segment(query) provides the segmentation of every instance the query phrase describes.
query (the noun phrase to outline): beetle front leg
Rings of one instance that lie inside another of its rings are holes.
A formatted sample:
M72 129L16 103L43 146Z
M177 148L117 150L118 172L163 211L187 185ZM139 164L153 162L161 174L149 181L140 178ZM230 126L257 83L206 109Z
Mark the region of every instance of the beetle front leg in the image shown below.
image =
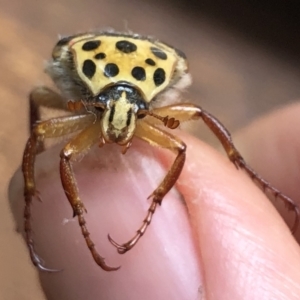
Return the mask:
M145 122L140 121L137 125L135 136L149 143L150 145L169 149L177 154L176 158L167 174L163 180L157 188L153 192L148 198L152 198L152 202L149 208L146 216L141 227L137 231L136 235L131 239L127 242L121 245L117 243L108 235L109 240L117 249L119 254L123 254L134 247L137 243L139 239L143 236L147 228L150 224L153 216L158 205L161 205L162 201L165 196L175 184L181 172L184 165L186 154L186 147L184 143L177 138L172 135Z
M249 176L260 185L263 191L268 190L277 198L281 199L285 203L289 210L293 210L295 213L295 221L291 230L294 234L299 224L300 210L296 203L290 198L274 187L253 170L245 161L234 145L230 133L220 121L209 113L204 110L200 107L192 104L180 104L178 105L172 105L160 108L154 109L153 112L158 115L163 116L170 116L182 122L192 120L202 119L204 122L215 135L221 143L225 151L231 162L238 168L244 169ZM146 117L148 122L158 124L158 121L150 117Z
M73 209L73 215L78 217L78 221L83 235L87 245L95 261L103 270L108 271L112 271L117 270L121 267L111 267L106 264L104 258L100 256L96 249L94 244L90 237L90 234L86 226L86 222L84 216L83 216L86 211L83 203L80 199L77 184L72 167L72 162L76 161L76 158L86 153L94 144L100 140L101 128L100 122L97 122L84 130L71 141L67 144L61 152L60 171L62 183L66 195Z
M93 122L94 118L92 115L81 115L77 116L72 116L53 119L39 123L33 129L30 137L27 142L24 152L22 166L22 170L24 178L24 196L25 200L24 217L24 221L25 239L30 252L30 256L33 263L40 271L58 271L56 270L48 269L43 266L41 260L36 253L33 239L31 221L31 205L33 197L39 197L36 187L34 173L34 167L36 156L38 153L39 147L45 138L49 138L63 136L67 134L81 129L87 126L87 124Z

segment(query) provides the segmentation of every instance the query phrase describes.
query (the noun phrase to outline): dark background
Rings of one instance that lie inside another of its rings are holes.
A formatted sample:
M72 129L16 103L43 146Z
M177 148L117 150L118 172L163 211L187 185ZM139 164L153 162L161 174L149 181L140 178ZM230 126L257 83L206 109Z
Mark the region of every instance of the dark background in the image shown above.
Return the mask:
M296 63L300 64L300 58L299 54L300 48L300 41L299 37L300 29L300 10L299 1L246 1L230 0L224 1L220 0L208 1L210 0L194 1L185 2L176 0L172 1L178 8L183 10L188 14L194 17L200 12L207 17L209 17L221 26L225 26L236 33L246 38L253 43L266 48L270 51L274 51L278 55L288 57Z

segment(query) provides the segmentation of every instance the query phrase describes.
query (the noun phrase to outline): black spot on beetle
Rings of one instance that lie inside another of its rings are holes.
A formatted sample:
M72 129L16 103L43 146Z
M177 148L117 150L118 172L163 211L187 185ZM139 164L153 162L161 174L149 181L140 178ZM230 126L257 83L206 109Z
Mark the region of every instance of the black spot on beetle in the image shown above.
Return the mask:
M131 53L137 50L137 46L133 43L129 41L125 40L121 40L116 43L116 48L120 51L124 53Z
M163 59L161 60L165 60L167 59L167 55L164 51L160 49L155 47L151 47L150 49L153 54L158 58Z
M100 46L101 42L100 40L91 40L93 41L88 41L83 44L82 46L82 50L87 51L91 51L96 49Z
M96 67L95 63L91 60L87 59L88 60L85 60L83 64L82 71L85 75L87 77L90 79L93 77L96 71Z
M107 77L113 77L117 75L118 75L119 71L119 69L117 65L113 63L108 63L105 67L104 71L104 75Z
M160 68L157 68L154 73L153 78L155 85L158 86L162 84L165 80L165 73L164 69Z
M140 67L134 67L131 72L131 74L136 80L140 81L144 81L146 78L146 73L144 68Z
M95 59L99 59L100 60L106 58L106 54L101 52L99 53L97 53L94 57Z
M151 66L155 66L156 64L154 60L150 58L149 58L145 60L146 64L150 65Z

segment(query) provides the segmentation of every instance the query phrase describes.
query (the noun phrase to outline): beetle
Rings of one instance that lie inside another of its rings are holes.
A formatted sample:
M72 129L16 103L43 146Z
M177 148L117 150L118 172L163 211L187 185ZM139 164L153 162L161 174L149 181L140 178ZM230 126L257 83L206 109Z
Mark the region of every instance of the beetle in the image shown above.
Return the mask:
M200 107L190 103L174 103L170 105L163 105L162 99L171 95L175 99L174 92L179 92L191 83L186 56L183 52L169 45L152 38L139 35L113 32L91 32L71 36L60 39L53 49L52 56L45 69L62 93L58 93L44 86L34 89L30 95L30 114L31 134L25 147L22 166L25 184L24 193L25 201L24 222L26 241L33 264L40 270L49 272L56 271L45 267L36 252L34 247L31 220L31 205L33 197L39 197L35 184L34 169L36 155L45 149L43 145L45 139L59 137L72 133L77 133L63 148L60 154L60 175L63 188L73 210L73 215L77 217L85 241L96 263L105 271L113 271L119 268L107 265L104 259L97 251L88 231L84 215L86 211L81 199L72 167L77 158L88 151L96 142L101 146L112 143L120 144L123 155L130 148L132 139L136 137L154 146L171 150L176 156L171 168L159 185L150 196L152 201L142 225L133 238L123 244L119 244L108 236L110 242L122 254L133 248L146 231L158 206L162 204L163 198L175 184L184 166L186 154L186 144L168 131L163 130L161 126L171 129L177 128L181 122L201 119L220 141L229 159L238 169L242 169L265 190L269 190L273 195L281 199L290 209L295 211L296 217L292 231L296 231L299 221L299 209L293 200L282 193L261 177L247 164L234 145L230 133L219 120ZM68 111L71 115L40 121L40 110L42 106Z

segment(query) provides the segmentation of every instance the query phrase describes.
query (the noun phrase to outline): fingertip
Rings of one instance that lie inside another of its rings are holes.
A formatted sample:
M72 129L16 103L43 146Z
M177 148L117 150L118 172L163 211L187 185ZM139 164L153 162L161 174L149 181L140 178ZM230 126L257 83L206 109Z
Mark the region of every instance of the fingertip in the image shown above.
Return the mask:
M84 241L76 217L69 222L62 221L72 215L72 210L65 196L60 182L58 169L59 149L53 149L41 155L38 159L36 176L38 187L42 195L43 203L33 202L32 215L35 244L38 252L45 261L48 267L61 267L65 270L58 274L40 274L42 285L48 297L58 299L119 299L123 298L134 299L196 299L201 279L199 263L193 241L187 214L179 196L175 191L170 192L156 212L150 227L136 246L121 257L105 238L110 231L117 241L128 241L141 225L150 203L146 198L155 188L166 172L154 156L151 148L138 143L124 156L120 155L119 148L94 149L79 163L74 165L75 174L78 184L80 195L89 213L84 214L90 236L101 256L105 257L108 265L119 264L123 267L114 272L105 272L96 265ZM19 190L11 196L18 199L17 210L22 213L22 182L15 180L13 185ZM18 222L22 225L22 214L18 213Z
M266 116L256 120L244 129L238 132L234 137L236 144L247 160L260 174L266 178L281 191L291 198L294 203L299 207L300 203L300 189L298 188L300 180L300 163L300 137L297 130L300 126L300 105L295 103L272 112ZM275 201L274 205L292 229L295 223L294 214L280 201ZM295 236L300 243L300 227L295 230Z
M208 299L257 299L262 297L258 295L268 295L267 299L275 299L279 294L292 295L298 290L295 286L295 278L300 278L300 273L294 266L300 263L299 249L289 230L270 202L266 197L245 174L242 170L237 170L229 160L200 141L182 133L182 138L187 144L187 158L185 167L178 182L177 187L184 197L190 214L192 227L196 235L197 244L200 250L203 266L205 289ZM252 286L260 277L261 285ZM280 276L286 276L283 281ZM269 270L271 265L273 271Z
M248 161L255 167L257 171L266 176L277 186L290 194L295 199L300 199L300 192L298 188L298 182L300 182L299 164L300 152L300 137L297 130L300 126L300 104L296 103L274 111L267 115L254 121L248 126L235 134L234 139L236 144Z

